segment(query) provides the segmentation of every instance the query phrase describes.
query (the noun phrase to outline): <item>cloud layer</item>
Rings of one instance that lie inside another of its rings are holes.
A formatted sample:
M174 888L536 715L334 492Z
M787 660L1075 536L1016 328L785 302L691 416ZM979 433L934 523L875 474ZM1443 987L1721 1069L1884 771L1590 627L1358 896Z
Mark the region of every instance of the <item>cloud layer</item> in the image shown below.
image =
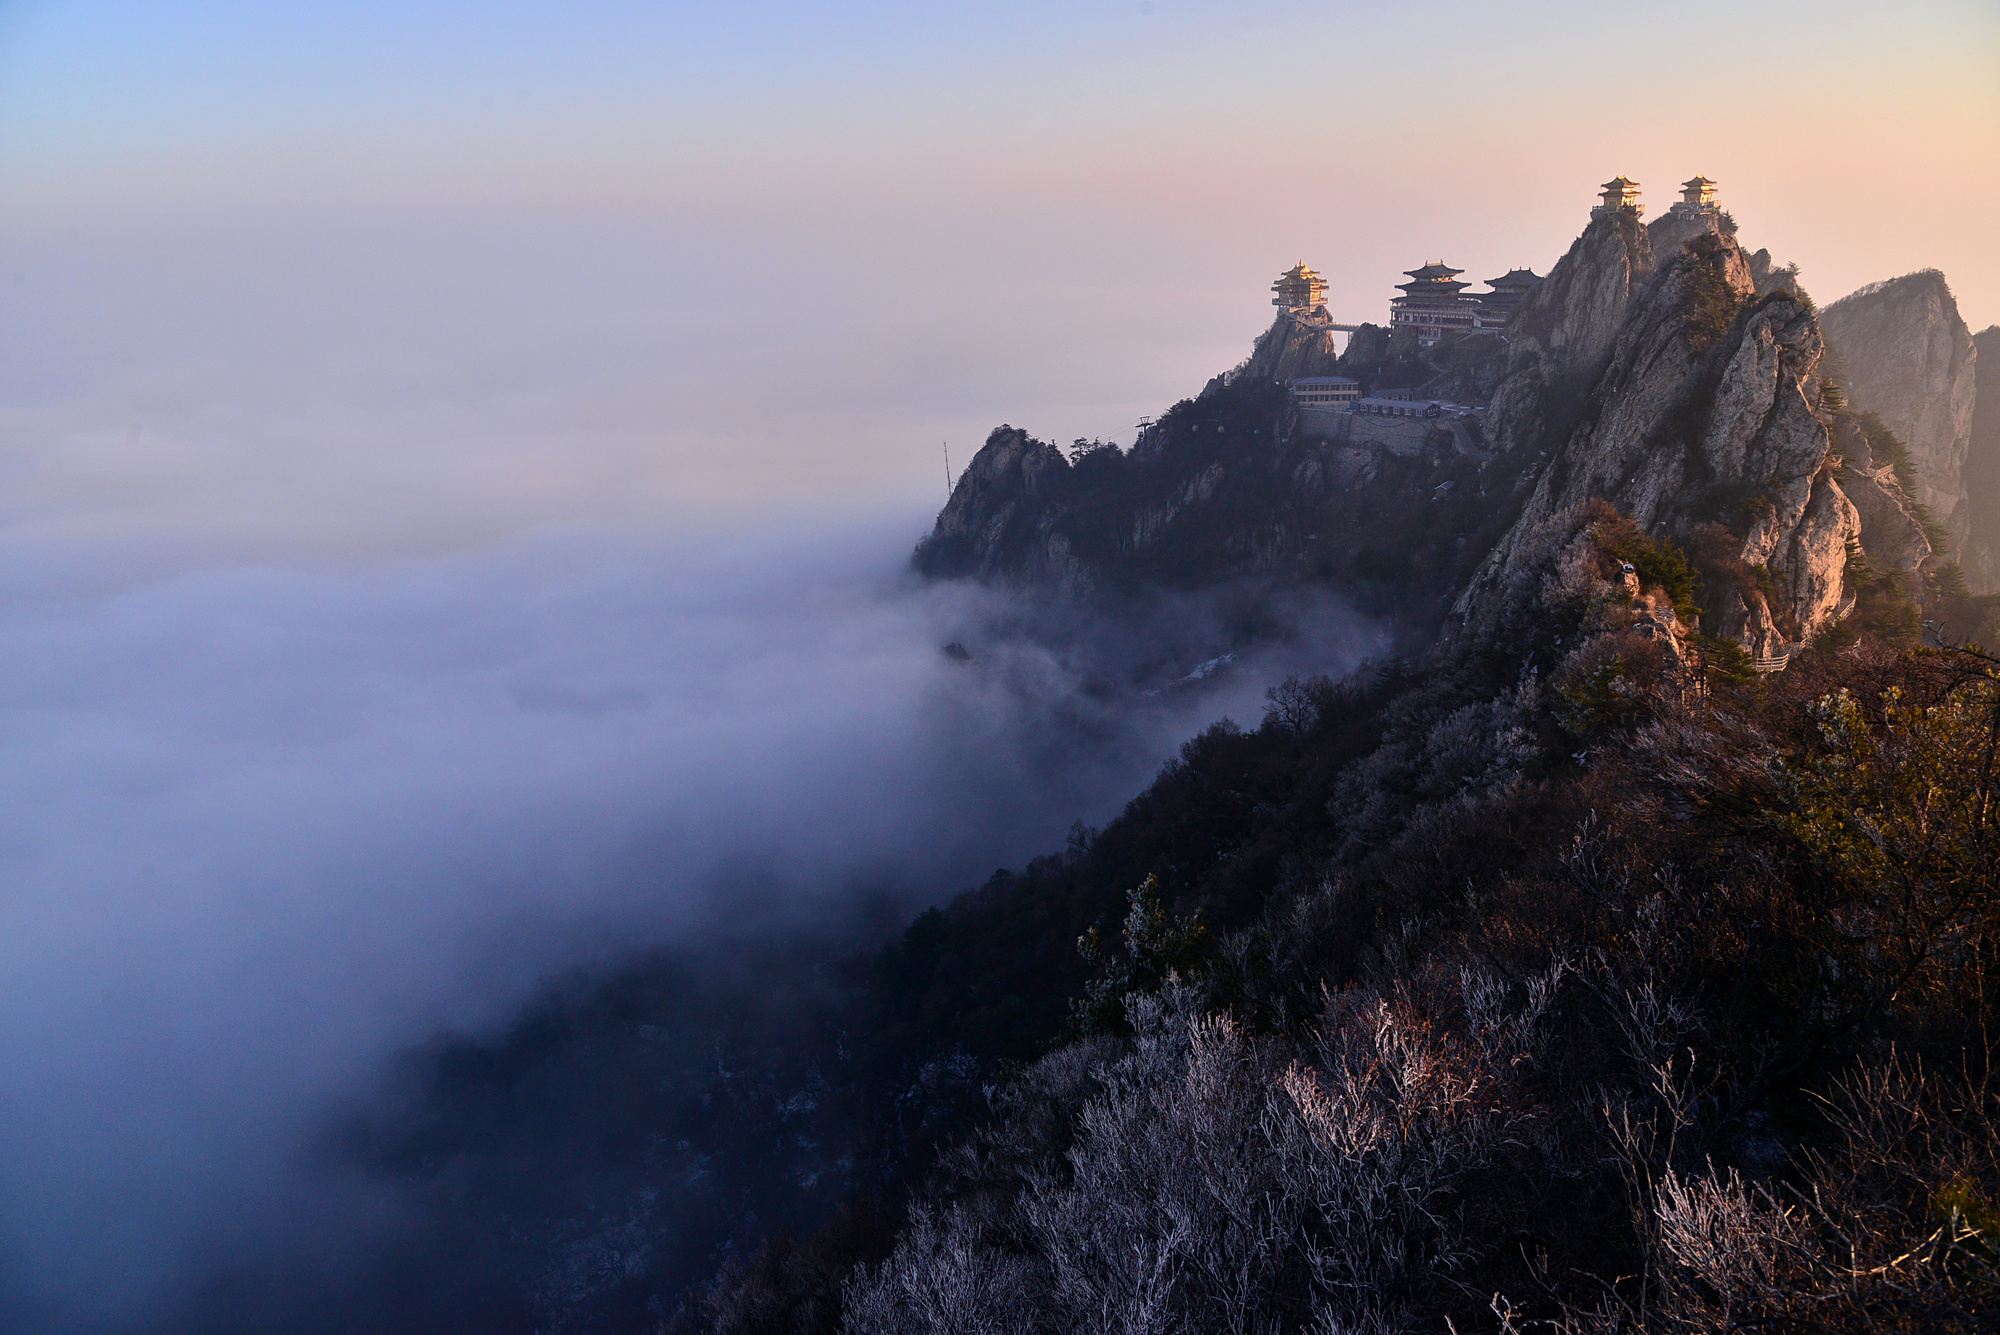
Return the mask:
M680 543L604 529L552 531L452 557L346 566L239 566L9 602L0 614L0 1005L0 1258L66 1315L141 1302L205 1212L271 1185L322 1101L361 1082L396 1045L498 1016L545 972L657 942L828 912L861 891L912 899L958 890L997 865L1057 846L1071 819L1102 822L1195 725L1227 709L1254 719L1274 658L1201 697L1105 691L1127 664L1008 639L994 628L1036 614L968 589L912 587L900 574L915 515ZM1338 668L1366 647L1338 609L1314 608L1290 659ZM1224 641L1205 607L1165 609L1187 666ZM952 638L973 646L970 664L938 652Z

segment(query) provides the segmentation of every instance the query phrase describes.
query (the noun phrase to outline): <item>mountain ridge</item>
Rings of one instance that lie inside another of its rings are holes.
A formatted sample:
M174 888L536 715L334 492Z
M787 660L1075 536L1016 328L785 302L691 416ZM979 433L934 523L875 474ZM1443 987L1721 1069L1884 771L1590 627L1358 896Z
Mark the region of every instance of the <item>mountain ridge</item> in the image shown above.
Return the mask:
M1403 617L1416 644L1442 627L1441 605L1465 624L1526 539L1558 511L1601 498L1689 552L1708 591L1703 629L1772 666L1855 611L1867 578L1933 610L1951 593L1949 532L1932 532L1919 498L1926 458L1843 395L1814 303L1765 251L1747 252L1720 214L1696 223L1673 216L1646 227L1630 210L1600 210L1499 337L1460 336L1419 352L1406 336L1363 325L1337 359L1324 311L1280 313L1244 362L1144 428L1128 452L1100 446L1073 459L1011 427L997 430L960 479L912 564L925 577L979 579L1079 596L1161 577L1180 583L1247 574L1320 584ZM1422 422L1296 408L1283 391L1288 376L1338 372L1371 389L1393 376L1421 386L1491 388L1484 412ZM1867 301L1909 285L1901 278L1871 288Z
M1112 820L973 888L949 887L878 949L849 940L765 942L729 964L661 957L562 983L506 1032L416 1053L399 1104L341 1129L344 1153L401 1196L417 1226L348 1275L314 1259L227 1274L188 1330L324 1330L293 1292L374 1329L835 1335L1319 1329L1712 1333L1783 1324L1809 1308L1831 1329L1983 1331L2000 1293L1984 1231L2000 1218L2000 1016L1985 980L2000 975L2000 814L1991 739L2000 735L2000 659L1956 642L2000 631L2000 604L1954 585L1948 536L1916 499L1912 452L1880 415L1846 401L1798 274L1742 247L1722 216L1665 227L1613 209L1591 220L1507 335L1419 345L1410 332L1363 326L1332 366L1372 388L1488 393L1485 412L1434 418L1303 413L1277 376L1328 369L1328 322L1280 314L1242 363L1164 413L1126 450L996 429L911 557L920 576L1005 585L1029 608L1123 607L1155 590L1328 591L1403 628L1378 661L1340 680L1301 675L1271 687L1262 719L1204 728ZM1800 1196L1868 1227L1826 1228ZM400 1301L420 1273L428 1307Z

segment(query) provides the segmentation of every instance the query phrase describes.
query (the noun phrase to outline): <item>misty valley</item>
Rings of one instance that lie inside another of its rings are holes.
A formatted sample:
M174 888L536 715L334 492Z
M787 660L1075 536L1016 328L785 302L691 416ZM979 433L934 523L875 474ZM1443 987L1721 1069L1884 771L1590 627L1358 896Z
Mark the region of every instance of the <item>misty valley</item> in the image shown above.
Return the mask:
M430 925L429 950L471 934L483 1021L410 997L397 1025L357 1034L290 1114L272 1164L165 1253L139 1331L587 1333L1989 1331L2000 1311L2000 1075L1992 1036L2000 939L2000 328L1971 333L1942 274L1921 270L1819 305L1794 267L1746 246L1706 176L1651 224L1620 176L1546 275L1519 268L1472 298L1442 262L1413 270L1388 324L1339 325L1304 262L1279 279L1276 317L1245 360L1142 424L1130 446L996 427L910 555L908 522L760 539L722 554L641 544L528 547L353 584L263 590L316 636L303 704L249 685L230 697L256 765L217 756L216 773L264 792L275 856L325 857L358 885L418 878L444 904L475 881L565 886L562 915L542 895ZM298 815L333 793L296 789L283 731L400 705L350 692L373 673L424 681L433 733L409 754L348 754L347 774L447 774L406 798L472 785L465 808ZM94 630L47 630L50 659L82 658L74 636L139 634L225 588L199 582L107 606ZM215 708L213 674L280 649L189 646L165 673L160 718ZM304 965L299 1006L340 989ZM363 857L342 828L390 840Z
M1557 0L1064 0L549 4L548 0L21 0L0 4L0 1335L2000 1335L2000 6L1989 0L1686 0L1670 9Z

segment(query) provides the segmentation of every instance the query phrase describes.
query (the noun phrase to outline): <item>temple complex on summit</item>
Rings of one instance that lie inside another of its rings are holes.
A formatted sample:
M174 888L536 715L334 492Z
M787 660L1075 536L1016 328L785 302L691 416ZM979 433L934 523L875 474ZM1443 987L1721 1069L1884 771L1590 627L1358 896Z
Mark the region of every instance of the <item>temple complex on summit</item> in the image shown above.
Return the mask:
M1402 295L1392 299L1388 326L1393 335L1409 330L1420 348L1429 348L1450 335L1502 335L1545 280L1530 269L1517 268L1487 282L1489 292L1467 293L1462 271L1439 260L1405 272L1409 281L1395 286ZM1657 246L1663 224L1677 244L1686 235L1731 225L1716 200L1717 182L1699 175L1681 184L1681 197L1653 227ZM1273 305L1308 321L1317 329L1353 333L1359 326L1331 323L1323 310L1328 283L1301 260L1272 283ZM1593 219L1621 215L1638 218L1644 214L1638 182L1620 174L1600 187L1600 203L1591 209ZM1339 377L1311 377L1294 382L1298 392L1312 395L1314 406L1349 403L1357 392Z
M1319 274L1310 268L1302 260L1279 278L1271 287L1275 295L1272 304L1281 308L1297 311L1309 311L1323 305L1327 285Z
M1436 260L1406 274L1411 281L1397 286L1404 295L1392 300L1390 318L1392 333L1407 328L1415 331L1420 348L1431 346L1448 333L1470 333L1474 329L1479 300L1460 295L1469 284L1456 279L1463 271Z

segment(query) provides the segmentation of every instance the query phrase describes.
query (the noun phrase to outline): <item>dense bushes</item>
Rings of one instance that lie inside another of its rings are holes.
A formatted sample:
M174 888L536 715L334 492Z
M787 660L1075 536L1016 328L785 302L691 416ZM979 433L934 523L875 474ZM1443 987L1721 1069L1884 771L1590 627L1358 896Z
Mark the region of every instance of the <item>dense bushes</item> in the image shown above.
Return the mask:
M1058 1052L1027 1073L1022 1096L1036 1101L1085 1088L1065 1154L1017 1157L977 1141L960 1158L988 1184L988 1195L925 1214L886 1264L858 1274L848 1293L848 1330L867 1335L972 1331L1397 1329L1414 1311L1437 1310L1477 1249L1472 1183L1521 1132L1503 1097L1508 1067L1533 1019L1495 1026L1487 1048L1443 1040L1408 1003L1342 996L1305 1044L1254 1035L1229 1017L1204 1012L1192 988L1176 985L1131 1001L1132 1039L1113 1055L1078 1070L1077 1053ZM997 1182L1012 1198L991 1199Z
M1268 837L1250 820L1203 876L1163 868L1156 886L1181 902L1237 905L1197 978L1102 957L1100 997L1123 996L1130 1036L1098 1033L1054 1050L991 1092L986 1123L946 1154L894 1254L852 1270L842 1319L854 1335L916 1331L1509 1330L1984 1329L1994 1301L2000 1170L1990 1032L2000 911L2000 817L1994 809L2000 665L1975 653L1901 650L1864 635L1840 652L1808 651L1784 675L1684 689L1687 668L1634 656L1622 664L1621 700L1574 753L1561 692L1543 690L1630 636L1612 583L1620 527L1589 511L1550 528L1503 616L1521 656L1503 676L1488 643L1462 644L1383 694L1302 682L1276 693L1263 726L1237 739L1281 766L1292 788ZM1212 879L1267 837L1290 839L1297 861L1263 866L1254 913L1212 893ZM1152 887L1133 898L1139 955L1174 921Z
M1996 959L1995 663L1977 653L1900 647L1866 620L1763 677L1653 634L1687 566L1598 504L1545 525L1482 620L1419 666L1393 663L1349 681L1285 682L1256 727L1221 724L1192 739L1116 820L915 920L888 949L846 962L802 949L729 984L660 964L553 1001L500 1044L438 1052L416 1113L367 1140L374 1161L428 1189L469 1250L499 1245L531 1304L513 1329L765 1332L1529 1329L1686 1331L1978 1327L1994 1300L1990 1223L2000 1199L1989 1044ZM576 1157L559 1193L516 1172L559 1142ZM688 1238L713 1238L719 1277L684 1293ZM1636 599L1617 580L1624 559L1643 572Z

